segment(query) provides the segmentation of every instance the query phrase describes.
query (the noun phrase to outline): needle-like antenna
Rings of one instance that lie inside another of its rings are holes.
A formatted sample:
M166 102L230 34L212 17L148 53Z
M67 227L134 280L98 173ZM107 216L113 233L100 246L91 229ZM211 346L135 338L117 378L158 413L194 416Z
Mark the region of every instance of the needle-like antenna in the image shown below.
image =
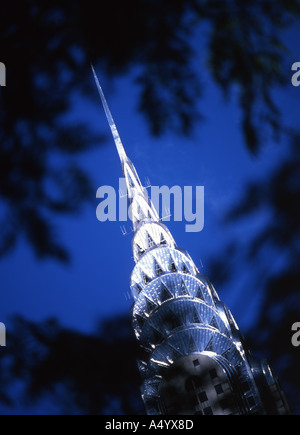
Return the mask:
M120 137L113 118L109 108L103 92L97 76L94 68L92 64L91 65L91 66L94 77L99 94L101 99L106 116L111 130L116 147L121 161L124 161L127 157L125 150Z

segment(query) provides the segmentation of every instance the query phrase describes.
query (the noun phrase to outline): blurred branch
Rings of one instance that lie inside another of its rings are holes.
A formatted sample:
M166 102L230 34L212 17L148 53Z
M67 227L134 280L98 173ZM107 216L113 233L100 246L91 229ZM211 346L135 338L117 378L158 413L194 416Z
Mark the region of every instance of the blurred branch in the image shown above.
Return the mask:
M2 393L0 397L0 401L13 406L15 397L9 397L10 388L17 379L23 383L23 399L26 404L33 407L44 397L51 397L58 408L63 413L72 413L75 408L77 414L98 414L114 412L113 403L118 403L118 413L133 414L141 413L144 409L140 399L139 384L139 377L136 361L136 345L128 318L114 318L108 323L104 323L98 332L90 335L63 328L55 319L50 319L41 323L33 323L19 317L14 319L9 337L7 351L4 358L0 361L1 371L6 367L6 383L2 385ZM106 340L108 327L110 339ZM123 328L126 324L126 334ZM119 331L123 331L121 337Z
M300 200L300 180L299 175L300 161L299 132L294 132L290 137L290 145L286 156L278 165L267 179L258 180L247 188L244 195L236 206L226 216L225 222L236 224L242 219L251 226L262 211L266 210L268 218L262 227L253 233L246 250L240 240L235 241L235 251L231 250L235 257L231 259L231 264L237 264L240 271L244 263L246 276L246 290L255 298L259 294L261 301L257 314L257 321L248 335L253 352L268 358L276 371L285 389L295 413L300 413L299 403L300 385L300 379L298 369L300 362L299 350L291 345L291 327L300 317L299 283L300 239L300 223L298 217L298 212ZM237 267L230 267L223 279L223 285L229 285L237 278Z

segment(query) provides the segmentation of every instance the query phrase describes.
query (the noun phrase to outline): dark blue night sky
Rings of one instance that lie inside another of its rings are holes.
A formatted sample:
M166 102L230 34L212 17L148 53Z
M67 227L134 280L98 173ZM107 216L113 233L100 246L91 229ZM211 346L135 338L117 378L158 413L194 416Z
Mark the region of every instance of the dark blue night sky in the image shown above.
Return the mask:
M145 119L137 110L137 86L133 84L132 73L110 82L99 67L95 67L128 155L134 164L142 182L148 177L152 185L204 186L205 190L205 228L199 233L185 233L185 222L172 222L167 223L179 247L187 250L202 273L209 274L209 279L214 283L209 267L211 258L218 258L226 269L232 267L232 259L224 254L224 249L231 240L238 240L246 249L255 231L262 226L268 217L265 213L230 224L224 223L223 217L240 200L247 185L251 180L265 180L274 168L278 166L287 153L284 142L276 144L269 140L256 157L252 156L244 145L240 126L241 114L233 91L229 100L225 99L204 69L202 78L204 94L198 105L204 119L198 122L192 137L188 138L169 132L156 139L150 134ZM82 120L102 134L106 135L105 141L92 150L74 158L89 173L93 181L94 197L90 198L90 204L77 214L58 219L57 235L69 249L72 261L68 266L51 259L42 260L37 259L25 239L21 239L16 249L0 260L1 294L0 320L7 325L8 333L12 316L18 314L31 321L38 322L51 317L57 318L63 326L88 333L94 330L99 321L130 312L131 302L128 298L130 273L134 265L131 248L131 235L123 236L120 229L121 222L99 222L96 217L96 209L99 201L96 197L97 188L103 185L114 186L117 192L119 179L122 175L119 160L93 79L91 70L87 68L86 74L90 79L95 95L92 100L74 92L72 108L67 117L73 121ZM260 256L247 263L242 259L241 264L235 264L235 279L215 289L232 312L241 330L245 334L255 324L261 300L261 289L250 286L252 269L260 268L268 274L284 263L284 255L278 258L275 263L269 264L267 251L263 264ZM284 122L291 127L298 127L300 90L291 84L292 70L286 69L286 88L275 92L277 102L282 112ZM299 31L295 30L287 36L289 46L294 52L288 58L287 66L300 60L300 50L298 44ZM129 228L129 221L124 227Z
M2 260L0 266L5 298L1 313L3 321L8 323L11 315L17 313L37 322L50 316L57 317L63 325L85 331L91 331L99 319L128 311L130 304L126 297L129 287L129 279L133 263L131 248L131 235L122 236L119 222L99 222L96 217L96 209L99 202L96 198L96 190L103 185L109 185L118 190L119 177L122 176L118 157L100 101L91 103L75 95L73 112L69 116L91 123L102 133L108 134L104 144L82 156L80 162L93 175L95 195L94 203L77 216L61 219L59 235L70 249L72 256L72 263L66 267L52 260L41 261L36 259L25 242L20 243L17 250ZM207 78L204 98L200 107L205 110L205 119L199 123L193 138L176 137L170 133L158 140L149 135L144 118L135 111L135 88L128 76L116 81L114 90L106 96L128 154L135 165L142 181L149 177L151 185L205 186L205 228L199 233L185 233L185 223L169 221L168 225L178 245L188 250L201 272L206 273L210 256L217 255L231 237L243 237L245 245L250 235L244 226L227 226L221 222L223 216L241 195L247 182L258 177L264 177L280 160L285 153L284 146L267 144L258 158L252 157L243 145L239 126L240 114L234 101L227 102ZM244 265L241 269L234 288L217 289L221 297L231 309L239 323L241 329L247 328L253 319L259 298L259 290L249 289L245 283L249 269ZM297 111L292 109L297 103L298 89L288 85L285 92L279 95L282 112L291 125L297 121ZM90 70L86 70L87 75L93 80ZM292 74L287 70L287 83ZM250 226L260 224L254 221ZM224 265L229 259L223 258ZM129 229L129 222L124 225ZM105 92L105 80L103 86Z

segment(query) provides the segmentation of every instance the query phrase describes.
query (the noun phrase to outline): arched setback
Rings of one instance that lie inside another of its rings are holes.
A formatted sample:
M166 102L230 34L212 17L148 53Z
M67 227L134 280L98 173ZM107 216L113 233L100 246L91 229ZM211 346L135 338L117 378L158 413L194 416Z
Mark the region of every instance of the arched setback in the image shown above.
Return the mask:
M201 415L256 414L290 414L288 407L281 390L269 369L254 359L248 351L244 349L238 328L229 310L220 300L212 284L197 269L189 255L177 247L170 233L160 222L158 214L140 181L134 165L127 156L95 72L93 68L94 76L102 102L120 158L123 174L126 180L127 192L129 200L129 210L135 234L133 243L134 257L136 264L131 276L131 288L135 303L133 309L133 322L136 335L140 342L142 349L149 351L139 365L144 381L143 396L148 414L173 415L182 415L195 414ZM2 345L6 344L2 336Z
M142 222L136 231L132 241L132 246L134 257L135 262L137 262L145 252L153 247L164 246L168 246L175 249L176 245L175 242L170 232L164 224L157 222L149 221L151 222Z
M156 263L159 264L163 273L178 272L184 272L195 277L198 271L188 254L178 249L166 247L158 247L147 252L142 256L133 269L131 276L131 289L134 299L136 300L141 290L143 290L151 281L157 277Z
M140 342L146 347L150 345L153 347L159 343L161 339L166 339L177 327L189 327L193 325L212 327L224 334L229 335L229 332L215 309L207 305L204 301L196 300L190 297L191 298L170 299L157 309L154 312L147 321L135 316L134 321ZM159 332L159 337L156 333Z
M221 367L214 359L207 355L201 353L189 355L178 359L165 371L164 376L159 389L159 404L160 412L165 415L230 415L239 414L237 403L235 403L234 395L224 370Z
M209 290L198 278L178 272L179 273L173 274L171 273L163 275L151 281L145 289L138 294L132 313L134 324L134 328L138 333L142 332L139 326L139 322L135 323L136 318L142 317L146 320L152 314L148 306L150 300L154 305L153 310L157 309L164 303L162 295L167 289L171 299L171 295L173 295L174 300L182 296L183 292L188 289L188 294L185 298L193 298L197 301L198 300L202 301L210 307L215 308L213 300ZM224 324L224 320L222 316L222 320Z

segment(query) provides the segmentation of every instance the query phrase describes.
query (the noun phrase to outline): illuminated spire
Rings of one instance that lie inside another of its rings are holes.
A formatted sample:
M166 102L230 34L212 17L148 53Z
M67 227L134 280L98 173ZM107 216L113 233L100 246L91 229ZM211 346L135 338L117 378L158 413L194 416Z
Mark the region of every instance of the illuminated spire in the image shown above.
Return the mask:
M91 65L91 66L96 84L99 93L103 106L111 131L113 136L118 153L122 163L122 161L124 161L127 157L125 150L120 137L113 118L109 108L103 92L97 76L94 69L93 65Z
M147 193L140 180L134 165L128 157L126 153L113 118L109 108L100 84L92 64L91 66L97 87L103 106L115 143L121 162L122 170L126 183L128 197L131 214L131 219L135 230L140 222L149 219L153 221L159 221L159 217Z
M289 414L289 409L281 389L266 362L261 363L252 356L247 348L232 315L224 303L220 300L214 287L206 277L200 273L188 253L177 246L168 228L161 222L153 205L139 179L135 167L127 156L93 67L92 68L95 80L120 158L128 192L130 215L134 230L132 245L135 264L130 280L130 286L134 302L132 309L132 323L141 351L139 366L143 381L143 399L148 414L187 415L270 414ZM113 272L118 273L119 263L112 266Z

